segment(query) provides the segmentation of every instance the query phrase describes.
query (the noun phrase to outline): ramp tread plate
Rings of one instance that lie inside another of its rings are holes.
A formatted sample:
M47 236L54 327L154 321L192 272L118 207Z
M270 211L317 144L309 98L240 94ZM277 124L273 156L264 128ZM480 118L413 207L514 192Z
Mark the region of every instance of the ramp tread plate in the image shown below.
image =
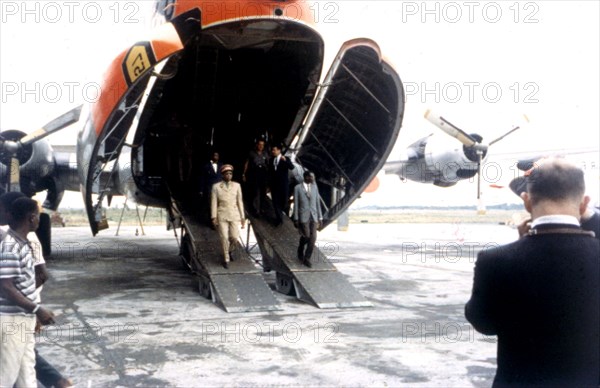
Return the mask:
M201 247L198 251L202 252L198 258L203 267L209 275L234 274L232 273L249 274L254 273L259 274L260 272L248 257L245 251L243 254L237 253L237 259L234 261L230 261L227 270L223 266L223 257L221 251L214 252L209 252Z
M308 302L311 302L322 308L357 307L370 307L373 305L363 297L348 281L341 273L329 271L306 271L302 272L295 272L294 275L296 281L305 291L309 297Z
M307 267L300 262L297 257L297 252L300 235L290 219L284 218L283 223L278 226L274 226L268 221L262 218L261 219L251 218L253 228L271 245L282 262L288 267L291 272L300 271L337 271L334 265L332 265L320 249L318 249L319 243L315 246L311 260L312 268Z
M226 275L214 275L211 279L217 301L228 312L266 311L279 310L281 309L275 296L260 274L230 274Z
M235 260L229 263L229 269L223 268L223 255L219 236L217 231L204 224L199 222L193 218L193 216L189 215L184 215L184 220L189 230L192 241L196 246L197 258L198 263L202 269L204 269L209 276L216 274L249 273L260 273L245 251L241 247L233 253Z

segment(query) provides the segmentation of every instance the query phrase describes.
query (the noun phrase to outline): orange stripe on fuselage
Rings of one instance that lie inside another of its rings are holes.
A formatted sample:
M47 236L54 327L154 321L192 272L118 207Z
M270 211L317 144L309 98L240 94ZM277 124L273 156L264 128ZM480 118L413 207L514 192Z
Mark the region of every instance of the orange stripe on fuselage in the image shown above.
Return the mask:
M215 24L250 18L266 17L275 19L280 18L285 18L308 24L313 26L315 16L306 1L298 1L290 0L285 2L277 1L255 1L241 0L219 1L179 0L175 3L174 17L195 8L200 8L202 17L202 27ZM123 61L129 50L127 49L118 56L111 64L104 76L99 98L93 105L91 110L96 133L99 136L103 130L108 118L128 90L127 84L122 68ZM168 23L153 30L153 38L150 39L156 59L160 61L184 48L172 24ZM281 16L277 15L277 10L281 10Z
M203 27L208 26L226 21L233 21L248 18L267 17L275 19L280 18L286 18L313 25L315 16L306 1L291 0L285 1L264 1L240 0L218 1L184 0L177 0L174 6L175 8L173 17L195 8L199 8L201 11ZM282 11L280 16L277 10Z
M128 87L123 70L123 61L129 50L129 47L115 58L104 75L98 100L92 105L91 112L97 136L99 137L103 130L107 120L110 115L117 106L127 91ZM155 29L151 32L152 35L149 40L155 57L158 62L183 49L183 45L175 29L172 24L168 23L161 26Z

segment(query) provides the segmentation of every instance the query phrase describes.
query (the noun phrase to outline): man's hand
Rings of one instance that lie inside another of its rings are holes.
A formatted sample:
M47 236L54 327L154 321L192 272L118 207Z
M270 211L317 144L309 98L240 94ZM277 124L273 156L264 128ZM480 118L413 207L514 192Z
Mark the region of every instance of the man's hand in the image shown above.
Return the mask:
M531 219L526 219L519 224L517 228L519 235L520 238L528 234L530 229L531 229Z
M322 225L322 221L318 221L317 225L317 229L321 229Z
M212 218L211 220L214 227L217 227L218 226L218 222L217 218Z
M39 307L39 308L36 313L36 316L42 325L46 325L53 324L55 323L54 319L54 315L52 311L48 310L43 307Z
M294 221L294 227L298 229L299 228L299 224L298 221Z
M244 229L245 225L245 219L242 219L241 222L241 228Z

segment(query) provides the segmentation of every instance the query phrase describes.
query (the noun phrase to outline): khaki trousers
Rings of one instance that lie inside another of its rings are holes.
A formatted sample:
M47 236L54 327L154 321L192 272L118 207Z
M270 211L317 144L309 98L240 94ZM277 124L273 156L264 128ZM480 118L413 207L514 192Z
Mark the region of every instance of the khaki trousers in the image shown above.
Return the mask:
M235 250L237 246L239 237L239 230L238 228L239 222L220 221L218 226L218 230L221 241L224 257L225 262L230 262L229 252Z

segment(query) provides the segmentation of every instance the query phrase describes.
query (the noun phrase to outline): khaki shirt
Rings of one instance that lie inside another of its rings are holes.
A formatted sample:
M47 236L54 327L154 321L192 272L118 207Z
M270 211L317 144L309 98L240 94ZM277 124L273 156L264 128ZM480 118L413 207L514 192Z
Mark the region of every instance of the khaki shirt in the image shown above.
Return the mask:
M227 186L226 182L218 182L212 186L211 199L211 218L217 218L219 222L239 222L245 218L244 208L242 198L241 186L237 183L232 181Z

